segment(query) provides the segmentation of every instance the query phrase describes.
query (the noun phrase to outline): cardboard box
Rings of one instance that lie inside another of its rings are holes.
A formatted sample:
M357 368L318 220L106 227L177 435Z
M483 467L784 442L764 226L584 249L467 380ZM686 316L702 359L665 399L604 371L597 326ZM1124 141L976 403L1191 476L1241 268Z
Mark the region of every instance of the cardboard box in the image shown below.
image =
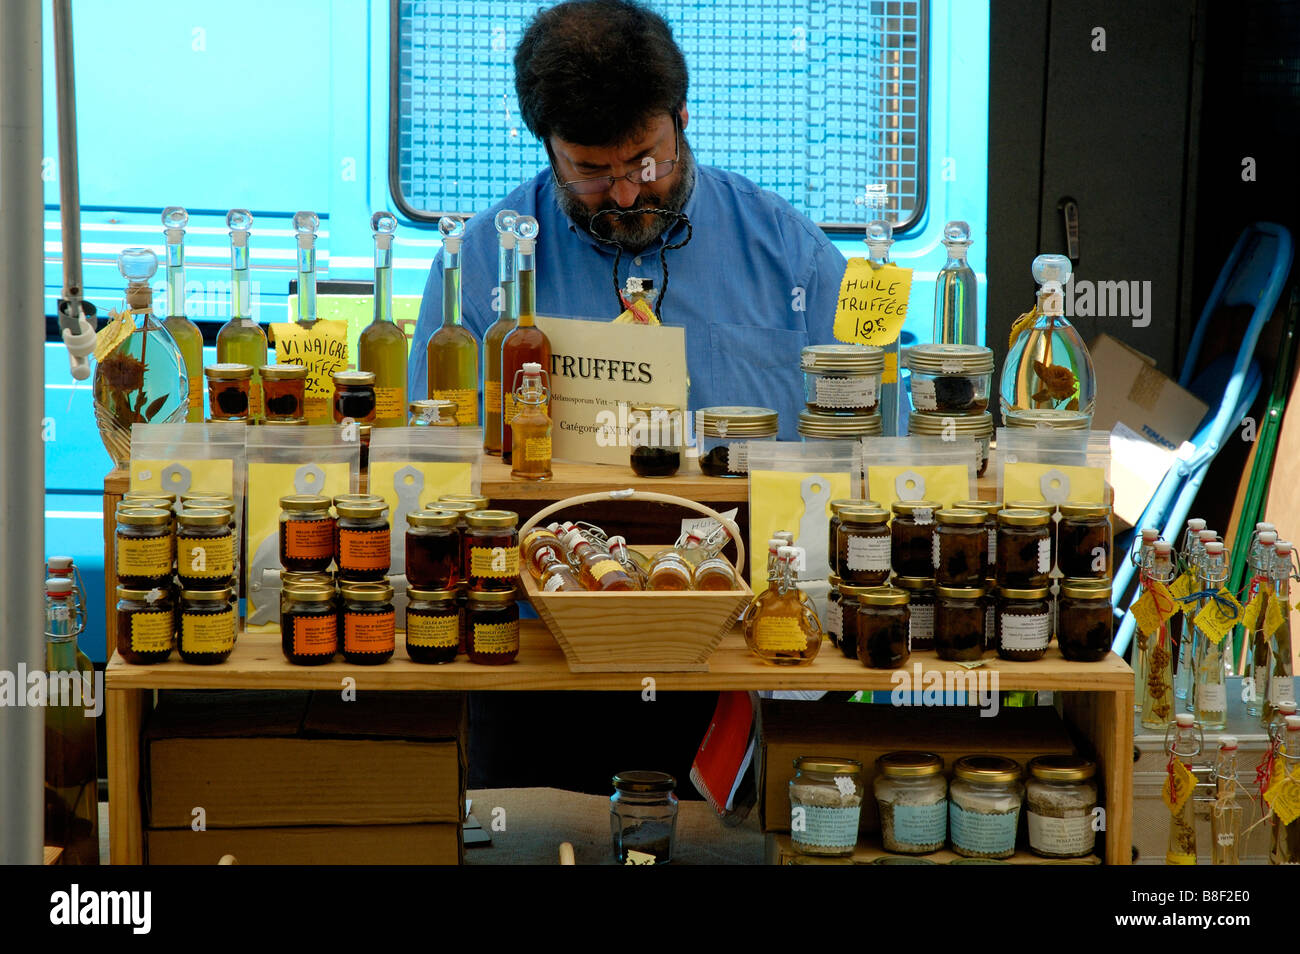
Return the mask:
M460 824L425 824L417 825L214 829L198 832L187 829L146 831L146 860L153 865L215 865L226 853L234 856L240 865L457 865L463 860Z
M1002 708L996 717L984 718L974 706L912 707L854 703L810 703L763 700L759 710L761 740L760 791L760 825L764 832L788 832L791 814L787 787L794 775L793 760L804 755L839 756L862 762L864 786L870 794L877 758L891 751L922 750L941 755L948 770L956 759L968 754L997 754L1013 759L1023 767L1034 757L1045 754L1072 754L1075 750L1063 721L1053 707ZM868 796L863 802L859 829L864 832L877 832L879 824L874 798Z
M1110 430L1121 421L1138 434L1160 447L1174 452L1194 434L1209 406L1156 369L1154 360L1113 337L1102 334L1089 345L1097 381L1097 394L1093 420L1093 430Z

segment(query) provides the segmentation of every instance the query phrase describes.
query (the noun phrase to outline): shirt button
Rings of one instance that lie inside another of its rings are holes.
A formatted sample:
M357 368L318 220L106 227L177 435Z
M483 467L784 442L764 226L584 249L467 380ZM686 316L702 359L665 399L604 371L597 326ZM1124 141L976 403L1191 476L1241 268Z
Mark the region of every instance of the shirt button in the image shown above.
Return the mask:
M636 266L640 266L642 264L642 260L640 256L633 259Z

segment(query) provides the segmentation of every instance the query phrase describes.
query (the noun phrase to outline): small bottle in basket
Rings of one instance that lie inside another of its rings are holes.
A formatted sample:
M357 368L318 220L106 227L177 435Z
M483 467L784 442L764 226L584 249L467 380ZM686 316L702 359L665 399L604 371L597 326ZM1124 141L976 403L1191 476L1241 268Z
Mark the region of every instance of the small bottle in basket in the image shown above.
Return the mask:
M632 557L625 538L621 536L613 536L608 539L608 544L611 555L617 560L622 568L635 583L635 588L639 590L648 589L648 575Z
M585 587L590 590L609 591L630 591L636 588L635 583L623 569L621 565L605 550L596 548L591 541L584 538L578 530L574 528L563 538L566 546L577 560L579 577Z
M810 600L794 583L794 566L798 556L798 548L783 545L778 551L776 563L767 589L756 596L745 613L745 639L750 650L763 661L777 665L804 665L812 662L819 651L824 632Z
M541 569L535 575L542 590L547 592L562 591L582 591L586 589L566 560L553 547L542 547L537 556L537 562Z

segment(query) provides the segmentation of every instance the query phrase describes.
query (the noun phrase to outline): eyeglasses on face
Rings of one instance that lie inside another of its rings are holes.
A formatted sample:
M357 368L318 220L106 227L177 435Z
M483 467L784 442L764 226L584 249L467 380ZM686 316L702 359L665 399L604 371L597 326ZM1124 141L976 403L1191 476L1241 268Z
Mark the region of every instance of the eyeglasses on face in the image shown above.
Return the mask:
M680 128L678 116L672 113L674 130L675 152L673 160L656 160L649 157L641 162L641 167L622 176L602 176L565 181L560 177L550 145L549 141L546 142L546 149L558 184L568 192L578 195L594 195L609 191L619 179L624 179L636 185L657 181L670 175L680 156Z

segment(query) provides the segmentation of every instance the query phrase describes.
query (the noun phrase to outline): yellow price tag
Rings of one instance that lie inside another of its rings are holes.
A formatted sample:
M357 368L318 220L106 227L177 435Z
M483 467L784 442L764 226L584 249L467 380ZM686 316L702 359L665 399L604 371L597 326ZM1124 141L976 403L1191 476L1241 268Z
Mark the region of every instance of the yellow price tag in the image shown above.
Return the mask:
M127 310L120 313L109 312L109 321L97 332L93 354L97 362L101 362L127 339L135 329L131 311Z
M906 317L912 281L912 269L899 267L893 264L875 265L863 258L849 258L841 285L833 326L834 338L843 342L885 346L898 339Z
M1196 577L1190 572L1184 572L1169 586L1169 591L1176 601L1176 610L1184 613L1191 605L1182 601L1189 596L1195 591L1196 583Z
M1264 605L1264 589L1257 590L1245 606L1243 611L1242 624L1247 632L1252 632L1255 628Z
M1171 813L1176 814L1182 809L1190 796L1195 783L1194 777L1189 769L1180 761L1175 760L1172 775L1167 774L1162 789L1161 797Z
M1178 612L1175 603L1168 589L1161 582L1152 582L1132 609L1140 631L1147 635L1155 635L1162 624Z
M1242 608L1240 604L1226 588L1221 588L1217 595L1220 599L1212 599L1199 611L1193 621L1193 625L1215 645L1220 643L1241 618ZM1230 605L1225 611L1219 600Z
M1281 608L1281 601L1272 597L1268 602L1263 629L1264 634L1267 638L1271 638L1283 624L1286 620Z
M1263 798L1284 825L1289 825L1300 816L1300 780L1294 773L1290 775L1285 773L1285 763L1280 758L1274 762L1274 770L1271 783Z

